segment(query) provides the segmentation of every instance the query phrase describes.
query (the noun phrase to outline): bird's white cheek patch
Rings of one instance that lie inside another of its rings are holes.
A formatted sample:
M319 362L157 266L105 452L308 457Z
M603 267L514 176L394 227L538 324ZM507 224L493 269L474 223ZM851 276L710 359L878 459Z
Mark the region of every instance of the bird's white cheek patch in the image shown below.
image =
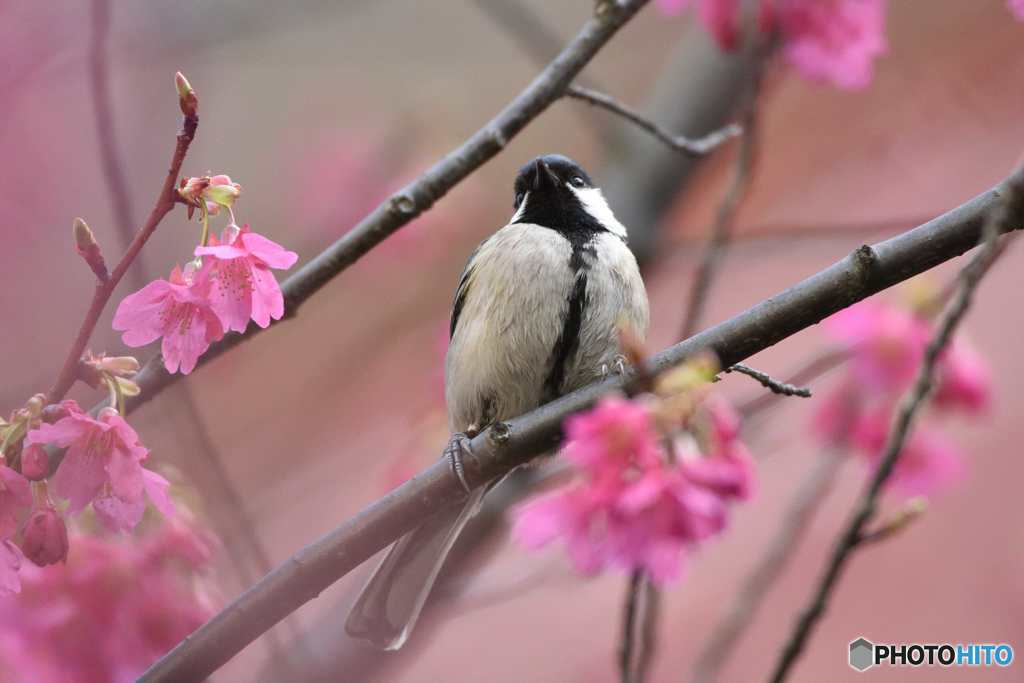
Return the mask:
M586 211L612 233L622 238L626 238L627 230L614 215L607 203L600 189L596 188L576 188L569 185L571 190L578 198Z

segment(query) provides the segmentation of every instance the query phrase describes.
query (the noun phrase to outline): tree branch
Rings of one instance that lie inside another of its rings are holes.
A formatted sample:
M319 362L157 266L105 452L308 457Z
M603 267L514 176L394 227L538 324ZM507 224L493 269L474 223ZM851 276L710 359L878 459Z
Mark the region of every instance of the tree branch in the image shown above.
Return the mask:
M672 133L662 128L638 112L622 104L610 95L577 85L572 85L566 91L565 96L583 101L611 112L646 131L672 149L694 157L704 156L729 140L741 134L742 130L738 124L730 124L699 138L690 138Z
M880 492L892 473L915 418L932 388L937 361L969 307L976 288L998 254L998 236L1006 227L1022 225L1021 212L1024 208L1024 165L1004 184L1005 194L989 211L982 234L983 242L981 249L960 274L956 295L939 321L936 331L928 346L912 387L901 399L883 449L879 466L847 525L842 532L830 559L808 606L803 610L790 637L784 646L771 679L775 683L780 683L785 679L802 652L816 624L827 608L828 602L848 559L864 539L864 529L875 513Z
M413 182L387 199L351 230L286 280L282 286L285 301L286 319L295 316L301 305L335 277L357 261L379 243L428 209L461 181L501 151L510 140L564 94L567 87L593 57L649 0L601 0L596 4L595 14L559 55L500 113L459 147L448 154ZM159 355L148 361L136 379L142 389L141 395L128 402L129 411L149 400L165 387L179 380L182 375L166 373ZM263 328L251 325L245 333L229 335L209 349L198 362L203 365L241 341L259 333Z
M145 672L142 681L201 680L244 648L247 644L337 580L439 510L465 500L466 493L446 462L441 460L286 560ZM713 351L724 365L733 365L848 306L963 253L977 244L988 212L1006 190L1006 182L920 227L870 247L864 245L842 260L765 301L654 356L649 365L658 373L701 351ZM480 486L503 475L558 444L564 417L588 408L601 396L622 386L630 377L614 376L567 395L511 421L495 425L471 440L473 457L466 460L466 477L471 486ZM1001 229L1024 224L1024 207L1014 205Z

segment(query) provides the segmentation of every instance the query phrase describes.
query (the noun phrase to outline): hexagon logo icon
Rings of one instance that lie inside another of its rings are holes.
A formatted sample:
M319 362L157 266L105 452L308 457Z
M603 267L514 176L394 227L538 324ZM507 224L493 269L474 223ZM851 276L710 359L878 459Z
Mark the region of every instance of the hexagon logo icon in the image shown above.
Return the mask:
M860 637L849 644L849 665L856 670L860 672L865 671L874 665L873 656L874 645L864 637Z

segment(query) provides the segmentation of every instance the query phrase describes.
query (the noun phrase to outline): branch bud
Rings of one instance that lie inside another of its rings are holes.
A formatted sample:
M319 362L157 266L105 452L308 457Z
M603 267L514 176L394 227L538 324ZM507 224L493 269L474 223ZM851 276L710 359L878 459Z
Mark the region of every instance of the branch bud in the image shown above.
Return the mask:
M99 245L89 227L83 219L76 217L73 224L73 235L77 253L84 259L98 279L102 282L106 282L109 276L107 268Z
M183 115L190 117L197 117L198 101L196 93L184 75L180 71L175 73L175 85L179 100L179 106Z

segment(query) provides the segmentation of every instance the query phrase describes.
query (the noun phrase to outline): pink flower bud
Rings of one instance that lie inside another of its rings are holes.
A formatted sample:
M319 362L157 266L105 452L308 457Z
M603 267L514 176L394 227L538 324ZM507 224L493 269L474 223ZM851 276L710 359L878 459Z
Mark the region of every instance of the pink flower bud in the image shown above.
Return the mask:
M47 477L49 466L49 462L47 453L44 446L40 444L32 444L24 449L21 456L21 469L23 476L31 481L39 481Z
M198 101L197 95L187 79L181 72L176 72L175 77L175 85L179 100L179 106L182 114L188 117L194 117L197 115Z
M83 258L100 281L105 282L109 276L105 262L99 246L91 230L82 218L75 218L73 225L73 233L77 253Z
M53 507L49 506L35 510L27 522L23 535L21 547L25 556L38 566L44 566L65 561L68 553L68 540L67 529L63 519Z

